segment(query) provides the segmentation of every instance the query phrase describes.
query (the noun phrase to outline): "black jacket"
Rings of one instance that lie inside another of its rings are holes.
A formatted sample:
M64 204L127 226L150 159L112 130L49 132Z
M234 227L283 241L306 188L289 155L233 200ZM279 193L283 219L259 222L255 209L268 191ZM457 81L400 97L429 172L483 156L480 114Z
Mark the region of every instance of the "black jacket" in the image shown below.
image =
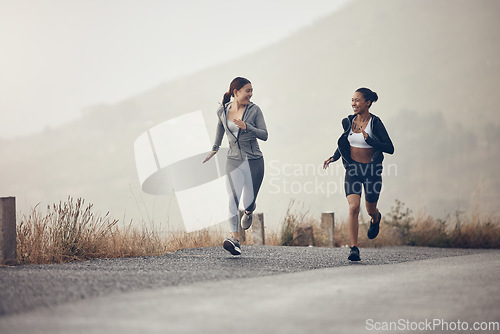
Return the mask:
M374 152L371 163L377 164L381 164L384 158L383 153L394 154L394 147L385 127L380 118L370 113L372 118L371 127L372 136L369 136L365 142L374 148ZM341 157L345 168L347 168L352 161L350 154L350 145L347 137L349 135L355 115L352 114L342 120L342 124L344 131L338 140L338 147L334 154L331 158L336 161Z

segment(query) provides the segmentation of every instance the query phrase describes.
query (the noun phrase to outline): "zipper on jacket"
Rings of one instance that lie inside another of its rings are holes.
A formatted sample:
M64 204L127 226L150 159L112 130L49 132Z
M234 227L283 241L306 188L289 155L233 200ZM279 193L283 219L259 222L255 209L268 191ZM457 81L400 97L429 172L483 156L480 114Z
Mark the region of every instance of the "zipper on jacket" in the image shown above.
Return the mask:
M229 129L228 122L228 109L227 111L225 105L224 108L224 112L225 118L226 128ZM238 142L239 133L241 129L239 129L238 132L238 136L235 136L232 131L227 131L230 132L233 136L233 138L234 136L237 142Z
M240 156L243 161L243 153L241 149L239 139L241 132L242 129L240 127L238 131L238 137L237 135L236 141L238 145L238 148L240 152ZM248 110L250 104L248 104L245 108L245 109L242 115L242 121L243 121L247 110ZM227 115L226 118L227 120Z
M235 138L235 142L238 146L238 148L240 155L241 159L243 159L243 152L242 152L239 140L239 137L241 133L242 129L240 128L239 127L237 136L236 136L231 132L233 131L229 131L234 138ZM228 124L228 111L226 108L226 106L223 106L224 110L225 121L226 125L226 129L229 129ZM250 109L251 104L248 104L245 108L245 109L242 115L242 122L244 119L248 109ZM253 147L250 141L251 148L253 154Z
M224 105L225 118L226 122L226 128L230 128L228 126L228 109L227 111ZM237 142L239 142L239 136L241 132L241 128L239 128L238 131L238 135L236 136L231 132L233 131L229 131L236 139ZM245 109L243 114L242 115L242 122L243 120L245 115L247 110L247 108L248 110L250 105L247 105Z
M348 138L350 130L352 129L353 121L355 116L351 117L352 118L347 117L349 124L348 128L345 130L341 137L345 135L345 139L348 143ZM341 155L343 161L350 164L350 163L347 158L343 153L341 149L339 147L339 151ZM349 155L349 159L352 160L352 157L351 159Z
M223 106L225 119L226 129L228 129L228 131L235 139L235 141L238 146L238 150L240 154L240 157L242 157L240 144L239 143L239 136L241 129L239 128L238 132L238 136L235 136L232 131L229 130L228 121L228 109L226 109L226 106Z

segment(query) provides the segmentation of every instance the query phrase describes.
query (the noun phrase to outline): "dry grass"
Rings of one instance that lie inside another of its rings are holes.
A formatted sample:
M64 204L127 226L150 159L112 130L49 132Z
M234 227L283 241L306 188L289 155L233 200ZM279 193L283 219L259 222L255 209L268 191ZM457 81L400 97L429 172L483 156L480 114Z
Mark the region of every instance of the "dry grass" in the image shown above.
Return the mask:
M119 228L117 220L111 218L108 213L103 216L93 213L91 204L85 205L84 200L68 198L67 202L62 202L47 207L47 213L41 213L39 207L35 207L29 215L23 215L17 227L17 245L18 260L20 264L33 263L39 264L46 263L57 263L105 257L115 257L138 256L149 254L158 254L165 250L161 236L154 231L144 228L140 231L134 229L129 226L125 228Z
M215 227L194 232L166 232L152 223L144 223L139 227L131 222L125 226L119 224L118 220L112 219L108 213L102 216L94 213L92 204L86 204L83 199L74 199L70 197L66 201L47 207L45 213L37 206L27 215L22 215L17 226L17 256L19 264L45 264L87 260L97 258L113 258L162 255L169 252L187 248L210 247L220 246L227 232ZM266 236L266 245L276 245L280 244L277 232L268 232ZM247 244L251 244L251 234L247 234Z
M482 216L477 213L467 214L458 212L444 220L436 219L427 215L412 216L412 212L401 201L397 200L391 210L382 220L380 234L376 239L370 240L366 236L369 223L359 223L359 247L376 247L405 245L414 246L441 247L470 248L500 248L500 217L494 217ZM299 226L309 225L313 228L315 245L323 246L325 237L320 228L320 221L307 217L308 213L301 213L292 207L296 204L292 201L289 206L282 227L282 236L289 236L281 241L284 246L290 243L285 243ZM347 223L343 221L336 221L334 232L334 246L338 247L350 244Z
M205 230L191 233L167 233L151 224L138 227L131 223L126 226L121 226L117 220L111 218L108 212L103 216L93 213L91 204L85 205L84 200L80 199L75 200L70 197L67 201L47 207L46 213L42 213L39 207L35 207L29 215L22 215L20 222L17 227L17 255L19 264L37 264L56 263L86 260L96 258L112 258L160 255L183 248L189 248L219 245L222 237L222 231Z
M124 227L107 213L102 216L92 212L92 204L85 205L84 200L80 199L75 200L70 197L67 201L48 206L45 214L36 206L29 215L23 215L17 227L17 241L18 263L23 264L44 264L86 260L96 258L111 258L161 255L184 248L211 247L218 247L227 232L214 228L190 233L182 232L164 232L152 224L137 227L131 223ZM390 213L383 218L380 235L375 240L368 240L366 236L368 223L360 223L359 234L359 247L376 247L402 245L440 247L483 248L500 248L500 217L482 217L478 214L457 213L444 220L435 219L429 216L421 215L415 218L402 202L397 200ZM278 231L271 231L266 228L265 245L302 245L327 246L327 237L320 227L320 221L310 217L309 213L292 200ZM334 247L349 245L347 223L336 221L334 233ZM246 244L252 244L250 232L246 238ZM303 238L304 233L310 234Z
M295 200L291 200L288 207L284 218L282 222L282 228L280 238L280 244L284 246L289 246L293 245L296 241L297 237L297 230L304 227L310 226L315 224L314 220L310 219L309 215L309 211L304 211L303 204L299 209Z
M175 251L181 249L191 248L206 247L214 247L222 245L222 240L226 237L224 232L220 230L214 229L204 229L204 230L187 233L188 232L176 232L178 233L171 232L167 240L167 251Z

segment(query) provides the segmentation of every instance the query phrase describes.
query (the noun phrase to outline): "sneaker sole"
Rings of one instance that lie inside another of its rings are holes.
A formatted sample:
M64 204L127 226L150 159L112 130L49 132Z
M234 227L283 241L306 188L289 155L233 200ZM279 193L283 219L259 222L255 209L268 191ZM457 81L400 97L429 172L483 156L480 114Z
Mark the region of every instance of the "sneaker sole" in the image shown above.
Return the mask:
M252 226L252 222L250 222L250 223L247 227L247 225L242 223L240 224L242 228L242 229L247 230Z
M360 256L353 255L349 255L348 260L353 261L361 261L361 260Z
M233 255L241 255L241 250L240 248L235 246L231 241L227 240L226 239L223 243L223 248L228 251Z
M240 226L245 230L249 229L251 226L253 221L253 217L251 216L250 216L251 218L244 221L243 218L246 216L244 215L243 214L242 219L240 223ZM249 223L247 222L250 221Z

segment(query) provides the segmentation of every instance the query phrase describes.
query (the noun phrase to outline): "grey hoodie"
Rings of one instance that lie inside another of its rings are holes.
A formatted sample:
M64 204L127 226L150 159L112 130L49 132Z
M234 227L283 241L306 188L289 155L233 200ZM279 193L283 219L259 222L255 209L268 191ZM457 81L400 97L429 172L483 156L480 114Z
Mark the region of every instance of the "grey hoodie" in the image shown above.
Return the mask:
M227 113L232 102L228 102L225 106L222 106L217 110L218 122L214 144L212 150L214 151L218 151L222 141L225 132L228 138L229 146L228 158L236 160L255 159L261 158L263 155L256 140L258 139L266 141L268 137L267 127L261 110L256 104L250 103L246 108L241 119L246 125L246 130L239 129L237 138L228 128L227 119Z

